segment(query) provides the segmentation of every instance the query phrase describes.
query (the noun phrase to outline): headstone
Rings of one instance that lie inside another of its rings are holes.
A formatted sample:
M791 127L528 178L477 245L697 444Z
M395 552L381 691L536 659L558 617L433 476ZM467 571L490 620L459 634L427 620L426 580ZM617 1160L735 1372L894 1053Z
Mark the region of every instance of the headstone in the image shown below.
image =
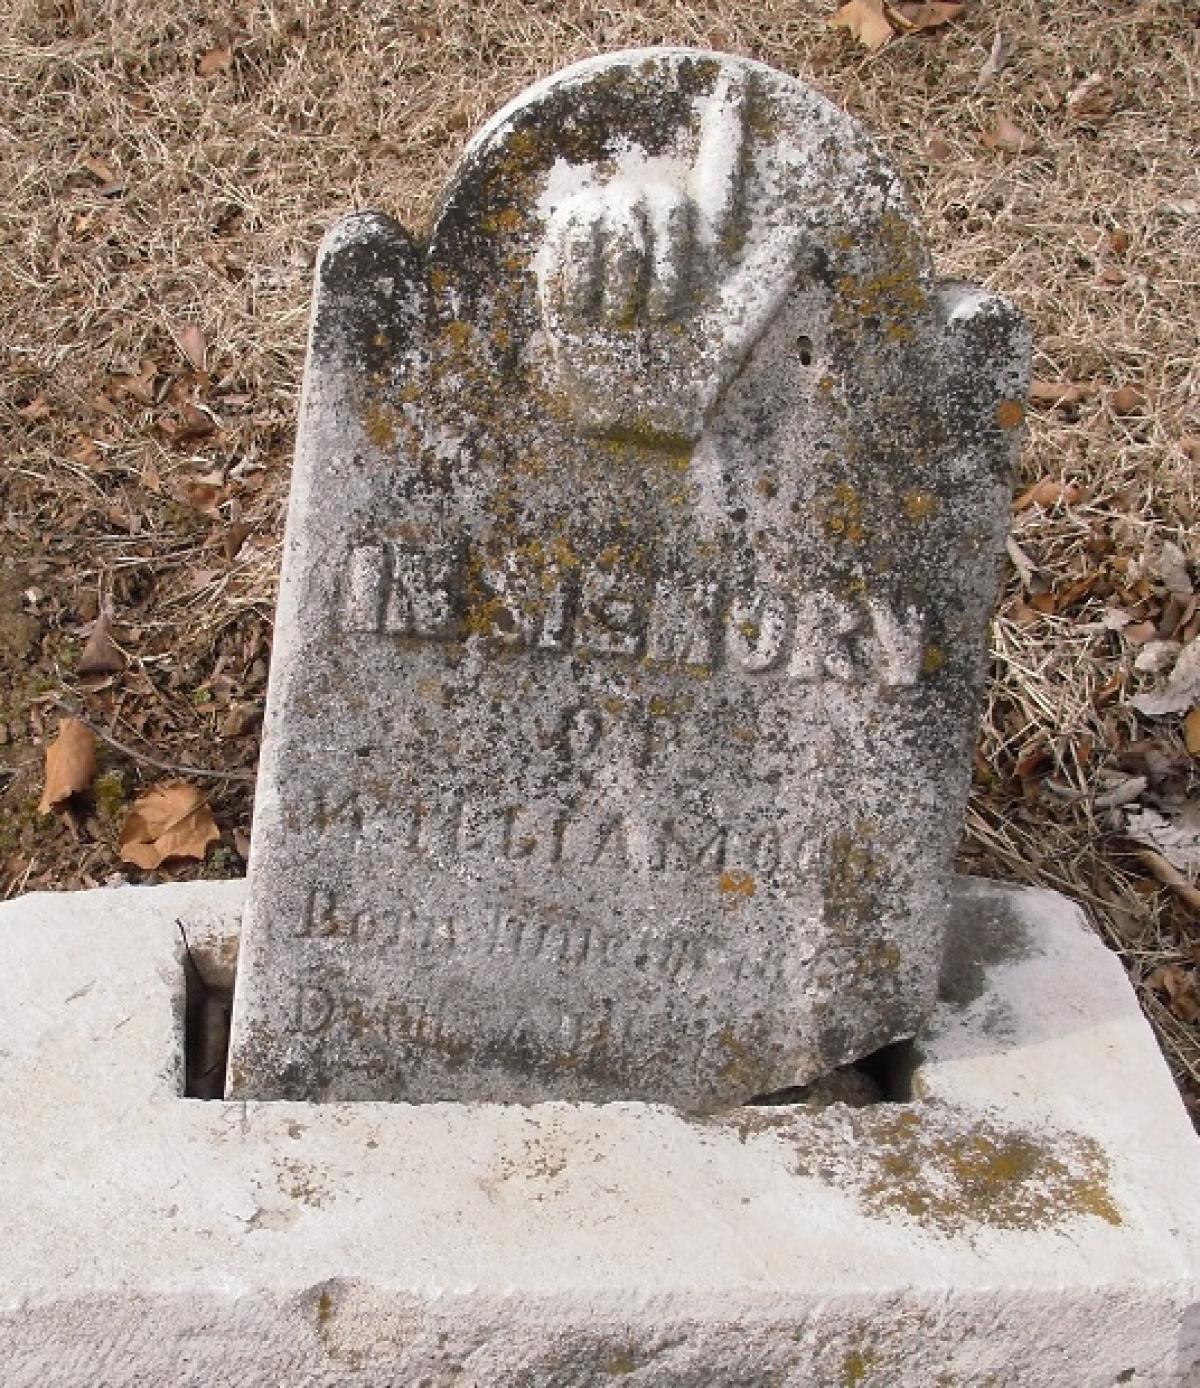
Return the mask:
M382 215L353 216L332 230L320 256L254 829L229 1078L231 1097L404 1100L644 1099L704 1110L798 1084L915 1032L935 998L951 864L963 808L1029 348L1019 316L999 298L938 281L894 171L859 126L803 84L751 61L686 50L648 50L582 63L526 93L493 120L468 148L424 244Z

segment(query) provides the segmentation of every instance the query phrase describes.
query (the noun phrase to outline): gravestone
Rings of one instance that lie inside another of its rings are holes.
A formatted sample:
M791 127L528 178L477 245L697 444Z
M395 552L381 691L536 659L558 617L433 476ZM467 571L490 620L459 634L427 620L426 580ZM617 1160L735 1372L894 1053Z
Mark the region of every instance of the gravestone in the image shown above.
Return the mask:
M801 83L747 60L683 50L647 50L583 63L522 95L470 144L424 243L375 213L339 223L320 255L260 774L232 1038L229 1095L239 1098L442 1100L642 1099L706 1110L805 1082L916 1031L935 998L954 846L960 829L1029 348L1022 322L1001 299L936 279L895 172L858 125Z

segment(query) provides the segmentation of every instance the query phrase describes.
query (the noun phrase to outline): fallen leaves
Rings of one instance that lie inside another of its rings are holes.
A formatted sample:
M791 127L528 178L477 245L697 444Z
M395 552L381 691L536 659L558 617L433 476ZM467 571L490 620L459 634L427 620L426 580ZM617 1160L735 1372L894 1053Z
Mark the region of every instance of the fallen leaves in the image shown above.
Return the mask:
M125 668L125 660L111 637L111 613L106 609L102 609L93 626L83 650L77 668L77 673L82 676L116 674Z
M1013 510L1019 513L1035 505L1048 509L1056 505L1075 505L1082 499L1084 494L1083 489L1077 482L1048 477L1044 477L1018 496L1013 503Z
M828 22L834 27L845 28L862 46L873 52L880 50L899 34L922 32L942 27L960 15L966 7L964 3L952 3L948 0L933 0L929 3L905 3L891 4L884 0L848 0Z
M203 859L210 845L219 840L220 834L203 791L185 781L169 781L150 788L138 797L129 811L120 833L120 855L122 860L148 870L156 868L170 859L179 858Z
M1146 716L1157 717L1187 713L1200 703L1200 638L1191 640L1182 650L1165 684L1159 689L1136 696L1131 700L1133 707Z
M1034 379L1030 387L1030 400L1035 404L1060 408L1074 405L1097 394L1097 387L1089 383L1061 381L1050 381Z
M1164 995L1172 1012L1186 1023L1200 1022L1200 992L1197 987L1197 980L1194 972L1186 970L1175 964L1167 964L1154 969L1145 981L1146 986Z
M1076 124L1097 127L1105 123L1114 114L1118 99L1116 90L1109 79L1098 73L1088 77L1068 94L1066 104L1068 117Z
M895 32L884 11L884 0L848 0L829 21L832 27L845 28L864 47L873 52L883 48L893 37Z
M1119 388L1113 392L1110 398L1110 402L1115 413L1126 416L1140 414L1145 407L1146 399L1144 393L1136 387L1126 385Z
M208 50L200 56L197 62L197 71L199 76L206 78L214 76L227 71L231 68L233 61L233 53L231 48L226 46L219 46Z
M1038 148L1038 140L1019 127L1007 115L999 114L991 130L984 132L980 138L985 147L1004 153L1021 154L1032 152Z
M69 717L61 720L56 738L46 749L44 790L38 808L41 814L47 814L76 794L87 790L91 787L96 771L95 740L91 730L79 719Z
M1000 73L1011 57L1014 46L1012 42L1001 30L997 30L987 59L981 68L975 84L976 91L980 91L991 83Z
M963 12L966 3L953 3L948 0L933 0L933 3L903 3L887 6L888 15L900 28L909 32L920 32L947 24Z
M173 330L173 335L180 351L196 373L205 373L207 357L207 342L202 329L194 323L188 322Z

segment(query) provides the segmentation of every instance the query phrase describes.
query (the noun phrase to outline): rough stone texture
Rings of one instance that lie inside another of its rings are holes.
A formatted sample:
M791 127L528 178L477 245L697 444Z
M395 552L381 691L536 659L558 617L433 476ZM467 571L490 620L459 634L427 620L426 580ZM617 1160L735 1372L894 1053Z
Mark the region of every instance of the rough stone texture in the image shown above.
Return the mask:
M936 281L895 175L856 124L802 84L746 60L654 49L582 64L525 94L474 140L423 246L381 215L355 216L332 230L320 259L258 797L229 1093L240 1097L338 1099L658 1098L698 1110L796 1084L915 1031L933 1000L952 850L958 834L1029 347L1019 318L998 298Z
M1060 896L988 884L959 883L950 928L952 968L922 1047L915 1102L862 1109L747 1108L693 1119L661 1106L238 1103L181 1100L182 925L201 968L227 983L242 896L240 883L30 896L0 905L0 1085L0 1364L4 1388L396 1388L594 1388L606 1384L713 1388L1185 1388L1200 1381L1200 1148L1119 965Z

